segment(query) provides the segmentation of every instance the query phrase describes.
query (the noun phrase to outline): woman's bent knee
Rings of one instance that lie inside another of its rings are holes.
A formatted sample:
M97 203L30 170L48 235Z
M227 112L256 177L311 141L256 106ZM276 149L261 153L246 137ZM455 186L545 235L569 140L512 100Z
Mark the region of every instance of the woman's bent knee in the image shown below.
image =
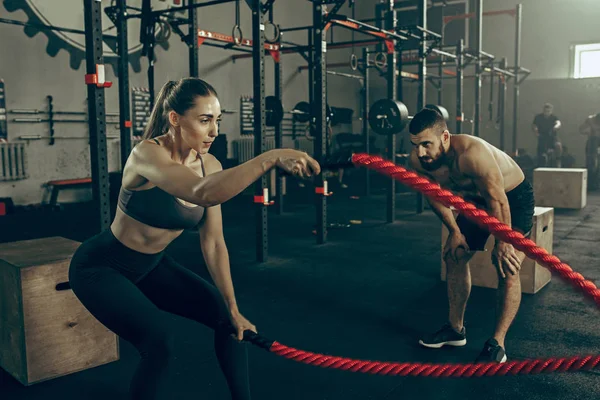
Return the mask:
M137 347L140 353L143 358L151 358L155 360L160 360L165 362L173 357L174 339L172 333L164 329L163 331L147 332L146 337L142 339Z

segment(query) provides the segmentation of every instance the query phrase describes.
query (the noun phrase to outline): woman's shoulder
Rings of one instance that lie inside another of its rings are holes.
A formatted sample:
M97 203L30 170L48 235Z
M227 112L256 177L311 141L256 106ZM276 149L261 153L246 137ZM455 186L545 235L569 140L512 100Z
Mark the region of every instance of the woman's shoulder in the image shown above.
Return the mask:
M159 137L155 138L141 140L139 143L134 146L131 153L135 156L156 155L157 153L165 150L164 146L162 145Z
M213 155L209 153L206 154L202 156L201 156L204 163L204 166L206 170L206 173L209 174L221 171L223 169L222 166L221 162Z
M145 147L164 147L165 145L165 135L155 137L146 139L142 139L136 146L136 147L140 146Z

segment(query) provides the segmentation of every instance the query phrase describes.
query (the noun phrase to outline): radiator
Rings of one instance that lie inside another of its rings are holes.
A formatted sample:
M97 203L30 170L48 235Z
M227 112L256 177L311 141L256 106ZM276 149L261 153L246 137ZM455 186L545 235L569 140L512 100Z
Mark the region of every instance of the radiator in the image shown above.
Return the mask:
M234 158L238 159L239 163L242 163L247 161L254 157L254 135L250 135L233 140L233 146ZM300 151L304 151L311 156L314 152L314 142L303 137L298 137L293 142L293 148ZM275 142L274 137L267 137L267 150L275 149Z
M254 152L254 135L249 135L244 137L233 140L233 146L234 158L236 158L240 164L245 162L255 157ZM269 137L266 139L267 145L267 150L275 149L275 142L274 137Z
M0 143L0 181L11 181L20 180L28 178L27 171L27 163L25 147L25 143Z

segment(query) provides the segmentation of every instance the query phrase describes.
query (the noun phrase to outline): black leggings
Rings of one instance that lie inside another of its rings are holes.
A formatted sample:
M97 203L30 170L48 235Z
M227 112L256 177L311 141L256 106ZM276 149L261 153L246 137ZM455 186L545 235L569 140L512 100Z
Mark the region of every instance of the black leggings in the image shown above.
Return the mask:
M167 313L172 313L201 323L215 330L214 343L217 358L227 381L233 399L250 399L247 356L246 347L231 337L228 328L230 324L227 310L218 290L204 279L178 264L166 254L143 254L128 248L116 239L109 229L82 244L76 252L71 262L69 278L72 289L80 301L95 318L113 332L135 346L141 355L141 359L131 384L132 399L157 400L160 393L168 393L168 388L164 388L165 372L173 359L172 348L172 334Z

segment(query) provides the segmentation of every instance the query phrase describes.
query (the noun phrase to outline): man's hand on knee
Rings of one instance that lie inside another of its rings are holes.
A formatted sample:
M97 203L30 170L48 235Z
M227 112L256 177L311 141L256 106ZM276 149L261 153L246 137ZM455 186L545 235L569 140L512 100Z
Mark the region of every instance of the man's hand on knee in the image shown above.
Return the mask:
M507 275L516 275L519 273L521 266L521 262L513 246L509 243L497 241L492 254L492 259L497 268L500 275L503 279L506 279Z
M453 262L458 263L462 259L470 252L470 248L464 235L460 232L449 233L443 252L443 256L444 260Z

